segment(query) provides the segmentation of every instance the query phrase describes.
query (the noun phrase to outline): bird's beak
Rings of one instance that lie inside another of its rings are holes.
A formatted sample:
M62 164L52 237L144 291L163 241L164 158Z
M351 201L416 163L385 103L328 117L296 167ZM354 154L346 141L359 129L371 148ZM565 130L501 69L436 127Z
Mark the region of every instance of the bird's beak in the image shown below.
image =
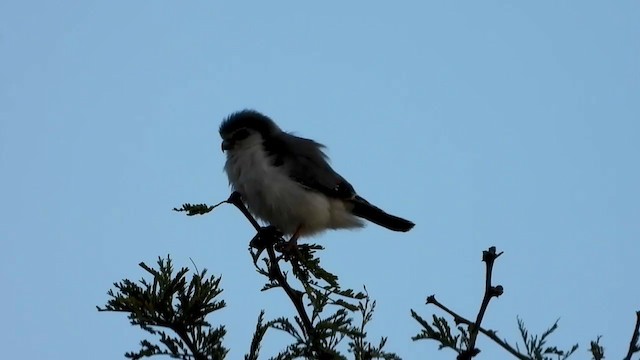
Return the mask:
M222 152L226 152L224 151L229 150L232 148L232 144L231 141L225 140L221 143L221 148Z

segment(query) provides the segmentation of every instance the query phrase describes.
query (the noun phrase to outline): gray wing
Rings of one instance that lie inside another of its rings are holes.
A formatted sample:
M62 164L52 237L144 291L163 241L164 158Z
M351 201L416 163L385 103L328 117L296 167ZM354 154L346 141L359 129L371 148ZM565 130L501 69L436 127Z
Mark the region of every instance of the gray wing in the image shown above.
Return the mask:
M292 179L306 187L322 193L330 197L345 199L353 199L356 194L353 186L331 168L327 160L326 156L322 151L323 145L312 140L299 137L283 132L264 142L265 149L272 159L274 166L283 167Z

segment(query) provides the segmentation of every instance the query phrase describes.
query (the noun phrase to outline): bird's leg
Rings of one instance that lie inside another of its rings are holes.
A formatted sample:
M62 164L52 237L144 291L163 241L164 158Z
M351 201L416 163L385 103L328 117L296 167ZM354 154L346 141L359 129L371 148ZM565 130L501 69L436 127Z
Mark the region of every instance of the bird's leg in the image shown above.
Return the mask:
M289 242L290 246L294 246L297 247L297 241L300 235L300 232L302 228L302 225L299 225L293 235L290 237Z

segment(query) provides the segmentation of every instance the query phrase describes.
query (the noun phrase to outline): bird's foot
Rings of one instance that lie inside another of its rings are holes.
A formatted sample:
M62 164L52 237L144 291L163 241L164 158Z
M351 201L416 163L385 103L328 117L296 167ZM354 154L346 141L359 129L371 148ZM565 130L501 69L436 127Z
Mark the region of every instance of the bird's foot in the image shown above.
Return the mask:
M267 247L272 246L285 242L282 237L284 235L274 226L268 226L264 227L261 227L256 234L249 244L250 248L257 250L251 253L256 264L260 255Z
M267 226L265 227L261 227L250 243L250 246L257 249L263 248L285 241L282 239L283 233L274 226Z

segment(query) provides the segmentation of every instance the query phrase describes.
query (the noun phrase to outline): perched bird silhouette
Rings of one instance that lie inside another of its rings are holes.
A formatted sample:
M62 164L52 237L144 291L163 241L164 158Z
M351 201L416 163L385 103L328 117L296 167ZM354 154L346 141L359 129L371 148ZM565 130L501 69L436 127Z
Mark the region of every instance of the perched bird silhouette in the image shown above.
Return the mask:
M363 218L390 230L405 232L413 228L415 223L387 213L358 195L351 184L333 170L322 150L324 146L312 140L298 137L283 131L268 117L254 110L244 110L232 114L221 123L219 133L223 140L221 146L227 157L224 168L232 188L240 193L245 204L253 215L275 227L283 233L291 236L291 241L295 242L299 237L308 236L330 229L343 229L364 227Z

